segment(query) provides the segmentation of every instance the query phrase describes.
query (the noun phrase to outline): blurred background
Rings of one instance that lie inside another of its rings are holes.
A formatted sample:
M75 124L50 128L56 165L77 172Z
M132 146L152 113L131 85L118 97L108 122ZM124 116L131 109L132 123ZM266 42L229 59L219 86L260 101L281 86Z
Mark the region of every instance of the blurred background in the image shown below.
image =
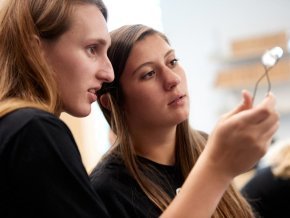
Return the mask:
M112 30L122 25L141 23L151 26L165 33L169 38L172 46L176 51L178 57L186 72L189 86L191 107L190 114L190 123L195 128L210 133L220 115L230 110L241 101L241 90L248 89L252 94L256 80L263 74L263 68L260 57L266 50L276 46L283 47L284 55L277 65L269 73L272 83L272 92L277 96L277 105L281 118L280 127L274 140L283 140L290 137L290 61L288 53L290 46L288 31L290 30L290 0L222 0L218 1L208 0L121 0L104 0L109 12L108 27ZM66 114L62 114L61 118L69 125L79 145L85 166L89 172L110 145L109 138L109 128L98 107L95 103L92 114L84 119L73 118ZM267 80L263 80L260 85L255 102L260 102L267 92Z

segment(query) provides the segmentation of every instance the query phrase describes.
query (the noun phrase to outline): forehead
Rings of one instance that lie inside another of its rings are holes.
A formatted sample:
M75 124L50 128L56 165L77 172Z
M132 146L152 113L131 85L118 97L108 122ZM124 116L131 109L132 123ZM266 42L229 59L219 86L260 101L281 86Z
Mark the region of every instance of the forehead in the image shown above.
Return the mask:
M131 54L133 53L138 54L136 53L141 53L141 54L145 52L156 53L161 53L165 50L171 49L170 48L170 46L159 34L155 33L156 34L149 35L138 41L133 45L131 52Z
M141 40L136 42L133 46L128 59L135 59L135 61L139 61L138 60L142 61L146 60L148 61L153 58L165 55L166 52L171 49L170 45L160 36L157 34L153 34L155 35L150 35Z
M126 68L126 70L134 68L146 62L153 62L159 60L161 59L159 58L164 58L168 51L172 49L170 45L159 35L158 34L155 34L147 36L141 40L136 42L133 46L127 61Z
M107 27L107 24L105 19L101 12L97 6L93 4L78 4L74 6L71 16L70 31L74 33L79 33L83 37L90 38L94 38L99 37L104 38L107 40L111 39L110 38Z

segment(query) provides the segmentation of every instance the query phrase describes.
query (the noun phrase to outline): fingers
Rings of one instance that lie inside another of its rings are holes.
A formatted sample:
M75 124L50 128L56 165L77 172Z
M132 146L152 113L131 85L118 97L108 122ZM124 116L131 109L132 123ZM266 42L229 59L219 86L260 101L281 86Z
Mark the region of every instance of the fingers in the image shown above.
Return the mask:
M275 98L270 92L269 94L261 103L251 110L248 110L243 113L241 113L241 115L245 122L248 122L254 124L258 124L262 122L271 116L273 116L275 117L273 118L278 120L278 115L275 108L276 102Z
M279 127L279 115L277 113L273 113L273 114L263 121L256 125L256 131L259 131L260 133L260 138L263 139L270 139L268 138L272 137Z
M251 110L244 111L241 117L248 127L250 132L253 137L254 135L257 140L258 144L263 145L268 144L265 142L269 141L277 130L279 126L279 115L275 109L275 99L273 95L269 93L269 96L264 99L259 105Z
M269 128L268 131L265 132L264 137L267 139L271 138L271 141L274 134L278 129L280 124L281 123L277 122Z
M244 103L243 103L246 109L247 108L251 108L253 106L252 103L252 97L250 93L246 90L242 90L242 94L244 101Z
M264 98L262 102L256 106L257 108L262 107L264 107L266 105L269 107L275 108L276 103L276 99L274 95L272 93L268 93L268 95Z
M261 156L265 154L268 149L270 145L272 140L275 133L279 127L279 122L272 118L270 121L267 121L267 124L262 127L260 126L262 125L257 125L256 128L252 129L251 131L254 138L253 138L256 143L257 148L259 148Z
M223 116L224 118L228 118L244 110L249 109L252 107L252 99L251 95L248 91L244 90L243 89L242 94L243 99L242 103L241 103L235 108L234 109Z
M208 142L210 146L207 147L215 164L219 163L222 167L227 168L231 175L236 175L253 166L265 153L274 134L277 130L279 126L279 116L275 108L275 97L270 93L262 102L253 108L252 102L252 98L249 92L243 90L242 94L243 98L243 102L237 107L229 113L219 122L209 138ZM248 158L246 163L243 158Z

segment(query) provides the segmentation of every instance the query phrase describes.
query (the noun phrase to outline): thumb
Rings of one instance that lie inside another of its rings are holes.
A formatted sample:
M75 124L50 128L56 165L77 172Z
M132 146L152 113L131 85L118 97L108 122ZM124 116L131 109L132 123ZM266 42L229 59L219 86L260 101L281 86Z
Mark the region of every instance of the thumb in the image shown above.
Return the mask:
M246 90L242 90L242 96L243 98L242 103L241 103L235 108L231 111L225 114L224 117L224 118L228 118L242 111L252 108L252 97L250 93Z

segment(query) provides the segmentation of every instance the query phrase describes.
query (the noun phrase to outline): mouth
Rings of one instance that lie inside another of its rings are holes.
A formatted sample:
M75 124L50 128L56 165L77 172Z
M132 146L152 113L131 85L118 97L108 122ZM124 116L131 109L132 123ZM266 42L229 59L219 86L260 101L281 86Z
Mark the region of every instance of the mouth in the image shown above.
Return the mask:
M98 92L99 88L91 88L87 91L89 92L91 97L90 98L92 102L96 101L98 97L97 90Z
M100 89L97 88L92 88L87 91L93 94L97 95L97 91Z
M176 103L186 97L185 93L184 95L179 95L173 99L173 100L168 103L168 105L172 105L172 104Z

